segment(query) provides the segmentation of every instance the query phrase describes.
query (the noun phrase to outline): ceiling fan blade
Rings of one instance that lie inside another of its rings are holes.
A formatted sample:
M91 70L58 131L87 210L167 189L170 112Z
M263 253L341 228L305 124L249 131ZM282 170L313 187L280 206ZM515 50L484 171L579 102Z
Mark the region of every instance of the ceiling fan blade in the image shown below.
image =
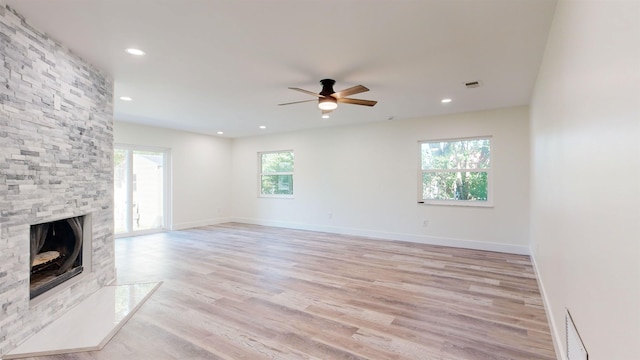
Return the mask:
M332 112L334 110L322 110L322 115L328 114Z
M309 102L315 102L319 101L314 99L312 100L308 100L300 101L285 103L278 104L278 106L287 105L302 103Z
M359 105L370 106L374 106L377 102L378 101L366 100L359 99L343 98L339 98L338 97L337 102L341 103L345 103Z
M309 91L302 89L293 87L289 87L289 89L302 92L316 97L322 97L322 95Z
M360 85L357 85L332 94L332 96L339 99L347 96L369 91L369 89L364 86Z

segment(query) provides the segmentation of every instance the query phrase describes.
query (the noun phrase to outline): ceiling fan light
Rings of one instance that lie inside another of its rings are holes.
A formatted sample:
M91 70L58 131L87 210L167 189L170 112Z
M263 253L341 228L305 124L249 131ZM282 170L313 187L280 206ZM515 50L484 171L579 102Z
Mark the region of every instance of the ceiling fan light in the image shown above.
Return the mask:
M319 102L318 107L322 110L333 110L337 108L337 103L336 99L330 96L327 96L320 99L319 98Z

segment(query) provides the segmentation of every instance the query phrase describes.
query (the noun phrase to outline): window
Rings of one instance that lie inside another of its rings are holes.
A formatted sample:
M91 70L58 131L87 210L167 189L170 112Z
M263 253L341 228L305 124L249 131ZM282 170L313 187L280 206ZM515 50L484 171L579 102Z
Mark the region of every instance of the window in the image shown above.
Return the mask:
M293 197L293 182L294 160L294 155L293 151L279 151L277 152L265 152L259 153L260 179L259 178L260 188L260 196L267 197Z
M420 202L431 204L491 206L490 145L491 137L446 140L424 141L419 143L421 163L421 181Z

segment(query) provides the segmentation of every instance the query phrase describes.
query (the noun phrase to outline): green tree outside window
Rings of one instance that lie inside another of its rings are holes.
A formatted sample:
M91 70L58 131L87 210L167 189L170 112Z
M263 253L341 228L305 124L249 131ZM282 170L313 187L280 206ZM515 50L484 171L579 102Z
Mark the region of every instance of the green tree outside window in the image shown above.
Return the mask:
M294 159L294 155L293 151L281 151L277 152L265 152L259 154L260 164L260 195L282 195L289 196L293 195L293 181Z
M443 141L426 141L420 143L421 156L422 200L471 201L486 202L489 198L490 148L490 138L477 138L473 139L467 139Z

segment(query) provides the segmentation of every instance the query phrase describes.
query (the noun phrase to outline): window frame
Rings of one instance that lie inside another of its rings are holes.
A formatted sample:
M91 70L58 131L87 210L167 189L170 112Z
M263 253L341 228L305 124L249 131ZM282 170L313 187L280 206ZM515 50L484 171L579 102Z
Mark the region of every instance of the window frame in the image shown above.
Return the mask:
M494 166L493 161L493 136L489 135L477 136L451 138L443 138L424 140L418 140L418 172L417 191L418 204L430 205L474 207L484 207L486 208L494 206L493 183L493 170ZM456 142L459 141L469 141L472 140L488 140L490 148L489 153L489 168L467 169L458 168L444 169L439 169L423 170L422 165L422 145L426 143ZM487 200L459 200L453 199L449 200L433 199L423 199L423 177L425 173L451 173L453 172L466 172L487 173Z
M295 189L294 175L295 169L295 154L293 149L289 149L285 150L263 151L257 153L258 179L257 189L259 198L271 198L290 199L294 199ZM264 154L277 154L279 153L291 153L294 163L292 167L293 170L290 172L271 172L263 173L262 164L262 158ZM292 194L263 194L262 181L263 176L275 176L282 175L291 175L292 183L291 190Z

